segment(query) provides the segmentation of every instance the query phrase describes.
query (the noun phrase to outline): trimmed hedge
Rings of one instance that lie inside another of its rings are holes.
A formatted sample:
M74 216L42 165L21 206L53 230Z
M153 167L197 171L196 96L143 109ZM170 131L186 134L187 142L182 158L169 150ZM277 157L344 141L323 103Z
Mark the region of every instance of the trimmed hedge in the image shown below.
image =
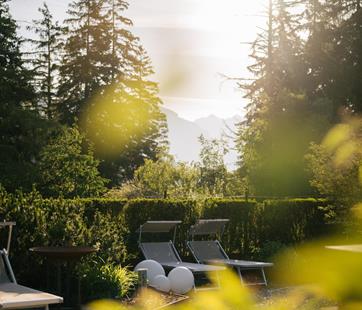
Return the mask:
M299 243L307 239L318 237L328 229L325 220L325 208L328 204L326 200L306 199L272 200L260 202L236 199L176 200L150 199L123 200L113 199L43 199L37 192L8 194L0 188L0 219L17 221L12 244L11 256L17 276L25 283L38 283L42 277L42 261L34 254L29 253L28 249L33 246L70 244L77 245L94 245L100 248L97 255L107 262L127 264L141 258L137 246L138 235L136 231L141 224L148 220L180 220L184 223L179 227L176 242L182 256L189 256L185 244L189 227L199 218L229 218L230 222L224 235L223 242L228 253L234 256L246 259L256 257L256 253L261 253L264 246L271 247L271 243L276 242L285 245ZM4 246L6 234L0 234L1 241ZM172 238L172 236L162 236L158 238ZM31 264L32 268L23 268Z
M205 201L204 207L202 213L202 218L228 218L230 221L223 238L223 243L226 250L232 256L249 258L253 258L254 253L263 247L267 242L276 241L286 245L295 244L307 239L315 238L327 232L328 228L325 224L325 209L328 205L328 201L321 199L311 199L304 199L267 200L263 202L248 201L237 199L210 199Z
M220 218L231 219L225 231L223 238L223 245L227 253L232 256L235 255L248 255L251 253L251 249L254 245L254 242L257 238L256 233L256 225L257 219L256 217L258 205L255 201L248 201L237 199L207 199L205 202L201 217L204 218Z
M43 199L39 193L33 192L26 194L19 192L15 194L8 194L0 188L0 219L16 221L10 253L15 272L20 281L37 286L44 281L44 269L42 259L35 254L29 252L29 248L36 246L69 245L95 245L98 249L98 255L105 261L111 262L124 263L127 257L127 252L123 238L127 231L123 222L122 209L124 205L124 201L119 201L99 199L76 199L72 200L62 199ZM3 232L0 236L1 245L5 247L7 234ZM25 269L24 266L33 266Z
M268 200L259 206L260 210L260 214L259 218L260 222L258 226L261 231L261 240L267 240L280 241L285 244L293 244L302 242L304 240L313 238L319 236L324 233L327 228L325 225L325 210L329 203L324 199L315 199L309 198L307 199L296 199L274 200Z

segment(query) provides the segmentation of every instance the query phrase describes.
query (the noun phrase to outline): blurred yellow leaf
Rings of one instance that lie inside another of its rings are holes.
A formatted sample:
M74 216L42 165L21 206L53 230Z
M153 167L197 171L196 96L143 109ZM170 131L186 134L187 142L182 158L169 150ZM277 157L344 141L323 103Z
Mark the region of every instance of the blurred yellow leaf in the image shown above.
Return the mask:
M82 116L81 124L88 137L96 147L96 151L109 156L119 155L120 152L128 147L133 141L147 130L147 125L150 118L147 103L120 90L116 84L107 88L93 98Z
M348 141L344 143L336 150L335 155L333 159L334 163L338 166L348 164L351 158L356 152L358 150L358 146L356 142L352 140L353 141Z
M359 219L362 219L362 203L359 203L355 205L352 210L353 214Z
M108 310L112 309L113 310L125 310L126 308L119 302L111 300L98 300L100 301L95 301L91 303L87 306L87 309L92 310Z
M341 310L361 310L362 308L362 303L360 302L355 303L357 302L353 303L347 303L349 304L342 306L344 307L340 307Z
M347 124L340 124L335 126L335 127L331 129L324 139L322 144L329 150L332 151L334 150L341 145L341 144L349 139L351 135L351 129L349 125Z
M324 242L316 243L301 247L298 252L298 258L291 263L291 254L287 254L281 258L276 271L276 275L280 280L289 285L308 285L310 290L317 294L334 300L343 302L350 301L362 301L362 253L356 253L352 252L335 250L326 248L327 244L336 244L338 240L325 240ZM291 265L290 271L286 272L282 268L287 264Z

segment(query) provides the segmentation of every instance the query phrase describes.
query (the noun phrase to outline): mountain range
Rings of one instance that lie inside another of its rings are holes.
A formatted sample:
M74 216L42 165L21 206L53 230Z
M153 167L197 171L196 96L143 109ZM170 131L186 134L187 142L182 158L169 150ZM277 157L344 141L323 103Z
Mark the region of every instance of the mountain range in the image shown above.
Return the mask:
M237 154L234 148L235 144L234 141L236 125L238 123L242 120L241 116L236 115L230 118L223 119L213 115L206 117L200 118L194 121L190 121L182 118L175 112L166 108L162 108L162 112L166 115L168 127L168 136L170 145L170 152L178 161L193 162L199 161L199 154L201 149L201 145L198 139L201 135L208 139L220 139L222 135L224 135L228 144L229 152L225 157L225 163L229 169L235 169L237 158Z

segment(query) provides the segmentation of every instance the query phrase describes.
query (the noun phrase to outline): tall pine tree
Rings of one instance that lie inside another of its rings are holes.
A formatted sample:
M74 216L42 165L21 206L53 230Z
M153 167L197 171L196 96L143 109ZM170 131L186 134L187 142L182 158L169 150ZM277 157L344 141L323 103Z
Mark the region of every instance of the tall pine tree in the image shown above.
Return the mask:
M16 32L17 27L15 22L9 12L9 8L6 0L0 0L0 109L0 182L9 190L14 190L20 187L27 189L31 188L32 183L36 180L36 172L34 168L34 163L42 143L42 135L45 131L46 125L39 116L36 110L33 109L35 96L31 81L32 77L31 72L25 68L24 63L20 49L21 41Z
M109 68L103 64L107 56L109 41L107 24L101 10L105 1L87 0L78 0L71 3L67 12L70 17L65 21L67 25L65 31L66 41L64 45L64 56L60 68L60 84L58 93L60 102L59 107L59 112L61 121L68 124L72 124L82 113L88 100L98 91L100 86L104 86L109 74Z
M255 78L253 83L241 86L246 92L246 97L249 101L247 108L246 120L240 124L239 129L238 147L240 151L240 170L241 176L245 177L256 194L267 195L295 195L306 194L310 191L304 169L303 158L311 139L319 138L319 130L313 132L312 128L315 120L312 111L309 107L310 103L304 93L304 83L307 73L307 67L304 60L303 53L304 43L300 36L303 28L302 22L303 18L300 12L299 1L270 0L268 14L268 29L261 33L254 44L252 56L255 60L255 64L249 67ZM289 181L294 178L294 182Z
M43 7L39 8L39 11L42 15L42 19L33 21L34 26L27 27L34 31L38 38L29 40L33 43L35 52L32 53L32 62L34 73L35 86L37 91L38 110L49 119L53 119L56 118L57 98L56 99L57 85L57 79L59 64L59 56L60 42L61 28L58 23L53 21L53 18L46 3L44 1Z
M61 99L61 113L63 122L73 123L76 118L81 118L84 128L90 140L94 143L95 153L102 160L101 169L104 175L115 183L132 177L134 169L143 164L145 158L155 158L160 144L164 138L166 129L164 116L160 111L161 100L158 96L158 85L148 78L153 73L151 62L138 38L131 33L130 28L132 21L122 15L128 7L128 3L122 0L105 0L101 1L87 0L79 0L72 3L69 13L73 17L66 20L69 25L65 47L65 55L63 63L60 69L61 81L60 91Z

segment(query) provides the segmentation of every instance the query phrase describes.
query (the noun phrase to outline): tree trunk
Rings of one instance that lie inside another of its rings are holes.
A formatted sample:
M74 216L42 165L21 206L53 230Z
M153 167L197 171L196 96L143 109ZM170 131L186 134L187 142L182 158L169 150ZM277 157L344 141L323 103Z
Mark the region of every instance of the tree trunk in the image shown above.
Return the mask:
M84 96L85 98L83 99L88 99L90 91L89 88L89 78L90 74L89 69L90 46L90 1L91 0L87 1L87 20L86 29L87 27L86 36L86 47L85 72L85 79L84 84L85 82Z
M267 54L266 75L266 79L267 83L266 87L266 91L268 95L271 95L272 91L272 87L271 83L272 77L272 68L273 48L273 0L269 0L268 13L268 47Z
M116 57L115 52L116 39L115 28L115 4L114 0L112 0L112 62L111 67L112 65L111 72L111 80L113 84L115 77L115 65L116 67L115 60Z
M51 92L52 88L51 81L51 69L52 71L51 64L51 34L50 25L48 25L47 41L47 115L48 119L52 119L52 110L51 112L52 106L52 99Z

